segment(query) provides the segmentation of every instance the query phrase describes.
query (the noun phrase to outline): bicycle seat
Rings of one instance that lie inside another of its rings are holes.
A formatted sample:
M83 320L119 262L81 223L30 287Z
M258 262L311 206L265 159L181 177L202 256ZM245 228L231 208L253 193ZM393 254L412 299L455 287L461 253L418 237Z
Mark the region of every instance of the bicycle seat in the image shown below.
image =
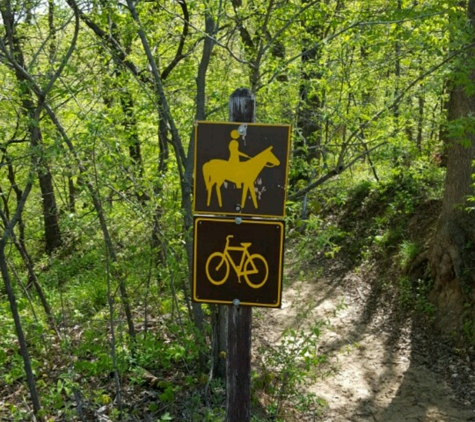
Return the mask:
M243 242L245 243L240 243L241 245L242 246L246 248L248 248L251 244L252 246L252 242Z

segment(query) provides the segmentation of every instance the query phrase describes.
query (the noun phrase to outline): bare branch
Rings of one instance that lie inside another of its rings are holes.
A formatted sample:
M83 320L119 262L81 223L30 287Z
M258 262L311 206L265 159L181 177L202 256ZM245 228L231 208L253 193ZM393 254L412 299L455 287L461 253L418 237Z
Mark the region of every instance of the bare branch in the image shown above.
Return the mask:
M351 167L355 163L362 158L370 154L371 152L384 145L388 143L385 141L364 152L353 159L346 165L342 165L341 161L342 155L340 155L338 163L336 167L314 182L309 184L307 187L289 196L287 199L291 201L304 197L307 193L334 177L340 174L344 171Z
M170 73L182 59L187 56L183 53L183 49L185 42L186 37L188 36L189 28L189 13L187 7L186 0L178 0L178 4L179 4L182 10L183 14L183 27L182 32L177 50L174 58L171 62L164 70L161 74L162 81L166 79Z
M53 86L56 81L60 76L71 56L76 46L79 30L79 15L77 9L73 9L75 20L75 25L73 37L70 45L68 50L62 60L60 65L49 81L45 88L43 90L43 95L46 96Z

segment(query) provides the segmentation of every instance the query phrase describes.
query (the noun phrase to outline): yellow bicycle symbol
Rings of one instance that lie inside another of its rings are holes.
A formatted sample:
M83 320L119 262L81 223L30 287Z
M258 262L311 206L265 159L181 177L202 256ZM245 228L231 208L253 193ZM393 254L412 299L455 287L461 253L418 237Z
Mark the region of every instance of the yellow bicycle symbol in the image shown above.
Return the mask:
M212 284L219 285L223 284L228 278L231 264L238 277L238 281L241 282L240 277L243 276L247 284L252 288L258 289L266 283L269 274L268 263L262 255L258 254L250 254L248 250L252 243L248 242L241 243L241 246L230 246L229 243L233 235L226 236L226 244L223 252L214 252L208 258L206 264L206 274L209 280ZM240 264L236 265L230 253L231 251L236 252L242 252Z

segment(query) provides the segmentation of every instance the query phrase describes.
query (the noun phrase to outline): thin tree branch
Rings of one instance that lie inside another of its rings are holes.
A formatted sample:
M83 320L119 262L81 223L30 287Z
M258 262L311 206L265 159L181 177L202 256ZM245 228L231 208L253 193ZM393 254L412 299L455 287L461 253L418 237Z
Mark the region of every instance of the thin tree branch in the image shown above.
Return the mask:
M166 96L163 87L162 81L145 33L142 26L137 12L132 0L126 0L133 19L136 23L138 27L137 29L153 75L159 101L159 111L162 118L168 123L172 138L172 146L174 147L177 160L179 164L180 180L183 180L183 170L186 166L186 157L177 128L171 115Z
M286 200L292 201L303 197L309 192L334 177L351 167L353 164L365 156L370 154L371 152L384 145L388 143L385 141L364 152L353 159L347 164L343 165L340 163L341 159L341 155L338 163L336 167L314 182L310 184L305 188L289 196Z
M53 86L55 82L60 76L75 49L78 37L79 29L79 15L76 10L73 9L75 20L75 25L73 37L70 45L68 50L62 60L60 65L49 81L45 88L43 90L43 94L46 98L46 96Z
M186 37L188 36L189 28L189 13L187 7L186 0L178 0L178 4L179 4L182 10L183 14L183 27L176 53L174 58L164 70L161 74L162 81L168 77L170 73L183 58L187 56L183 54L183 49L185 42Z

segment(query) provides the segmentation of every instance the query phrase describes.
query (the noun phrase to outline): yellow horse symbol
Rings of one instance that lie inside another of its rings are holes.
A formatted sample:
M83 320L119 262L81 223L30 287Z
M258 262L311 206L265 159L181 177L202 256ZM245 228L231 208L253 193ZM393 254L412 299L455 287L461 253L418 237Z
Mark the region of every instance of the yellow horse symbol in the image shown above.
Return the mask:
M219 207L222 207L221 187L225 180L236 184L237 189L242 187L242 193L241 208L244 208L247 194L249 192L251 196L254 206L257 210L258 206L254 187L254 183L264 167L274 167L280 165L280 161L272 152L272 145L258 154L246 161L213 159L205 163L202 168L207 192L207 206L210 206L213 187L216 186L216 191Z

